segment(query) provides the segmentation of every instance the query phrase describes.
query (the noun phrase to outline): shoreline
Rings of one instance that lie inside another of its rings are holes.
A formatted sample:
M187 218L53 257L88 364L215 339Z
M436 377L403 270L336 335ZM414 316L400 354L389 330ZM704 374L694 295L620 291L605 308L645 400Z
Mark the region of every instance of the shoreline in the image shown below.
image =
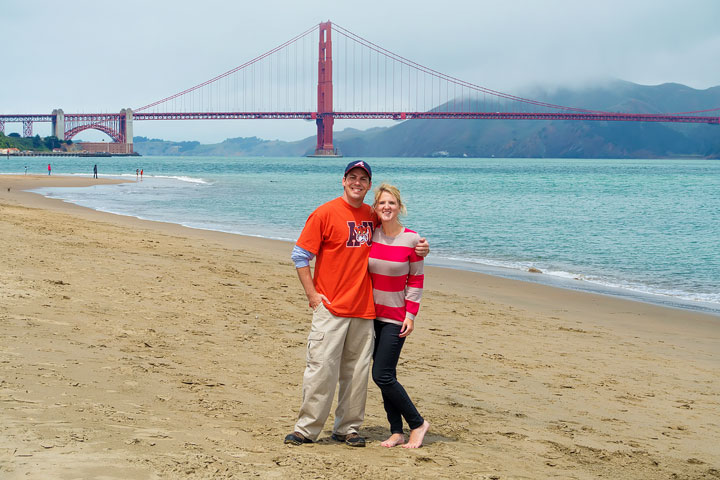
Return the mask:
M60 478L228 478L293 476L398 478L399 474L447 479L482 478L713 478L720 470L718 407L720 403L720 332L716 316L459 270L427 266L425 291L415 332L408 338L398 369L402 383L432 426L422 450L383 449L379 444L388 434L379 390L370 382L363 434L369 439L367 449L350 449L329 440L331 419L316 444L293 448L281 444L297 415L310 316L289 255L291 243L192 228L100 212L20 190L45 185L83 186L121 181L80 177L0 177L0 258L6 267L0 274L0 329L0 401L1 405L0 476L11 479L29 476Z
M701 313L720 317L720 304L657 292L642 289L643 285L638 285L634 288L609 284L581 278L570 274L556 275L546 272L532 272L528 270L506 266L482 263L482 261L469 260L447 257L438 257L436 253L428 259L427 266L473 272L528 283L534 283L551 287L606 296L671 308ZM277 241L292 242L292 240L259 234L251 234L219 230L212 227L199 226L172 221L148 218L127 213L97 210L104 213L153 222L172 224L189 229ZM132 181L121 176L110 175L105 178L131 183ZM125 176L132 179L131 173ZM55 197L50 199L64 201ZM93 207L82 207L93 210ZM75 178L73 174L68 178ZM80 173L80 177L86 176Z
M573 288L571 280L559 277L552 277L549 283L531 278L536 274L504 267L495 267L478 264L478 269L460 267L454 265L433 265L431 260L426 267L432 271L436 269L446 277L452 276L454 272L463 272L471 275L506 280L510 286L515 282L519 284L516 288L520 289L534 285L541 290L550 289L547 291L561 290L570 294L597 296L607 299L640 304L663 309L677 310L688 313L694 313L718 320L720 313L703 309L700 302L692 302L698 304L698 309L679 305L667 304L661 301L643 300L643 297L652 297L657 295L649 294L594 284L588 289L580 288ZM256 247L272 245L273 254L292 250L292 242L288 240L193 227L171 222L152 220L124 214L102 211L58 199L46 197L38 193L25 191L27 187L20 187L24 190L18 193L30 196L25 201L41 208L49 208L64 212L83 213L83 218L94 219L103 219L107 215L120 225L133 227L156 228L162 231L217 241L226 246L232 247L242 243L249 243ZM48 179L52 185L34 185L32 189L49 186L58 187L80 187L95 184L111 184L130 183L134 181L112 176L98 180L88 176L59 176L29 175L31 182L44 184ZM22 176L6 176L23 185ZM2 176L0 177L0 190L6 190ZM487 270L498 270L497 274L487 273ZM672 303L673 299L668 297L668 302ZM558 285L564 282L568 285Z
M587 280L554 275L543 272L535 272L507 267L489 265L467 261L450 260L446 262L442 259L435 262L435 267L472 272L516 281L524 283L531 283L562 289L621 299L634 302L644 303L661 307L701 313L717 317L720 322L720 305L714 303L697 300L692 300L655 293L645 292L633 289L603 284Z

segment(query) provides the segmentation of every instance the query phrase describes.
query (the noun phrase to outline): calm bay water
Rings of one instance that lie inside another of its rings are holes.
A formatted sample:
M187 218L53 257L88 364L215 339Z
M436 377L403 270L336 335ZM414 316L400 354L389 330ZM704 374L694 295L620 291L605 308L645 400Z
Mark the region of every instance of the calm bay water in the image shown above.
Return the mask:
M404 223L428 238L433 251L427 263L477 271L565 287L624 296L654 303L720 313L720 161L701 160L464 159L420 159L371 158L375 185L387 180L400 187L410 212ZM118 157L93 159L65 157L52 159L54 175L90 175L96 161L101 176L123 177L134 181L128 184L77 189L42 189L42 194L100 210L194 227L295 241L309 213L318 205L341 194L341 174L349 159L197 157ZM0 158L0 173L23 173L26 164L29 173L46 174L48 157L20 158ZM135 168L144 168L144 181L135 183ZM543 275L526 273L531 266L542 271Z

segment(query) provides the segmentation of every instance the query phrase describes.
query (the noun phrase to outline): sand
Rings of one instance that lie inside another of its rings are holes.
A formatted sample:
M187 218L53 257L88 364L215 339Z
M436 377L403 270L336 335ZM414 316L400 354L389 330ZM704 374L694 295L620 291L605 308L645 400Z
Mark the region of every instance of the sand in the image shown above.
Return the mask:
M90 185L103 179L0 175L0 421L0 479L311 478L437 478L446 479L587 478L680 479L720 477L720 317L458 271L427 267L425 293L415 331L407 341L398 369L401 381L432 426L423 449L411 450L379 446L389 433L378 389L371 382L364 430L369 446L354 449L329 439L332 415L318 444L290 447L281 442L292 429L300 402L305 346L311 315L289 257L292 244L197 230L92 211L20 190L45 185Z

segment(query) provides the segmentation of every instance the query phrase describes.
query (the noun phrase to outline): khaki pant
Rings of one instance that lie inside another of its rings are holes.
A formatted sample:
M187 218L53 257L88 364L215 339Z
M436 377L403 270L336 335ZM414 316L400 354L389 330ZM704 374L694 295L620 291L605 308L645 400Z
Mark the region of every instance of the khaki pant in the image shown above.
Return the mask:
M316 441L320 434L331 409L336 385L339 383L338 402L335 412L335 419L333 433L344 435L357 432L364 419L370 362L372 357L374 336L373 319L337 317L332 314L322 304L314 311L311 331L308 337L306 367L303 379L303 398L298 420L294 430L301 433L308 439Z

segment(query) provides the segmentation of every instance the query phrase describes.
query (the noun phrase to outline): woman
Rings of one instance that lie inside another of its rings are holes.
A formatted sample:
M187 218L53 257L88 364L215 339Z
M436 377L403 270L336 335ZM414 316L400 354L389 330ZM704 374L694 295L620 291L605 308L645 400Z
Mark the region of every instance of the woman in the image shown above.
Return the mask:
M414 249L420 238L417 233L404 227L397 217L406 212L398 188L384 183L376 189L374 207L381 225L376 228L373 235L369 261L369 270L372 278L376 318L374 322L376 337L373 356L374 362L372 370L373 380L381 390L384 404L391 430L391 436L380 444L386 447L401 445L405 448L420 448L430 425L418 412L402 385L396 379L396 367L405 339L412 333L423 287L423 259L415 254ZM411 429L407 444L403 430L403 417Z

